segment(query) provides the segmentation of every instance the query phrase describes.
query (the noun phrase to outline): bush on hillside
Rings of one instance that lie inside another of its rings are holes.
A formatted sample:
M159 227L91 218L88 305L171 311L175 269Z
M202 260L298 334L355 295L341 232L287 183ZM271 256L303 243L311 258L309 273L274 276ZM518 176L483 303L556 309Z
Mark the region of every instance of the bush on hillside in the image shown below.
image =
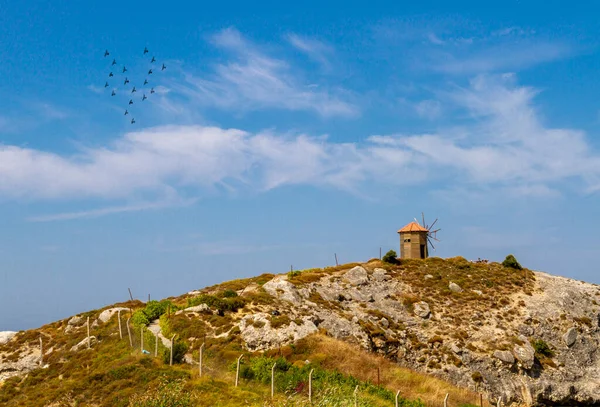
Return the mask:
M554 353L548 344L544 341L540 339L537 340L533 341L532 340L532 345L535 351L536 355L537 356L550 357L550 358L554 356Z
M181 363L184 359L185 354L188 350L188 346L183 342L174 342L173 347L173 363ZM169 348L163 349L163 363L168 364L170 363L171 351Z
M503 267L514 268L512 269L522 270L522 267L517 260L514 255L510 254L509 254L502 263Z
M162 377L158 386L147 391L142 394L133 395L129 400L128 407L191 407L195 400L192 400L191 392L184 390L185 382L181 379L169 381L166 377Z
M137 311L133 313L132 320L133 324L137 327L144 326L148 326L150 322L158 318L162 315L166 313L170 306L172 311L176 310L177 307L173 305L170 301L166 300L160 301L152 300L147 303L145 308Z
M383 256L382 261L391 264L397 264L398 262L397 258L397 254L394 250L390 250Z

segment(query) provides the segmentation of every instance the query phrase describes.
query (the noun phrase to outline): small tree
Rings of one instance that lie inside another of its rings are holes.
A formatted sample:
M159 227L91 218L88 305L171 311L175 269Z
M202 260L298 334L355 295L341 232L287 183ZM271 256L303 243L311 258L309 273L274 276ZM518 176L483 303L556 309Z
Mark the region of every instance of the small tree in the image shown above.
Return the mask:
M188 346L183 342L175 342L173 345L173 363L180 363L183 361L185 354L188 350ZM170 363L170 352L171 352L169 348L165 348L163 352L163 363L168 364Z
M502 263L503 266L519 270L522 270L522 267L517 260L514 255L510 254L509 254Z
M390 250L383 256L382 261L391 264L397 264L398 262L397 258L397 254L394 250Z

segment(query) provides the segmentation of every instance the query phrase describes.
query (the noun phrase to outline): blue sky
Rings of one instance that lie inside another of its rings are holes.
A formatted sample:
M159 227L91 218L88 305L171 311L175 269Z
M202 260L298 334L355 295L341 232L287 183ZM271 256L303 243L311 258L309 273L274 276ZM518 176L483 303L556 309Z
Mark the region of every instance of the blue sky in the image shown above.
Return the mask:
M137 298L163 298L235 278L334 264L334 252L341 262L365 261L399 245L396 231L422 212L442 228L434 256L501 259L513 252L526 267L600 284L597 271L600 175L600 106L598 6L586 1L567 8L558 2L407 2L259 4L246 2L223 4L106 1L92 5L62 1L28 3L0 2L0 306L0 330L26 329L128 298L128 286ZM147 75L151 55L158 59L152 75ZM112 57L118 61L109 79Z

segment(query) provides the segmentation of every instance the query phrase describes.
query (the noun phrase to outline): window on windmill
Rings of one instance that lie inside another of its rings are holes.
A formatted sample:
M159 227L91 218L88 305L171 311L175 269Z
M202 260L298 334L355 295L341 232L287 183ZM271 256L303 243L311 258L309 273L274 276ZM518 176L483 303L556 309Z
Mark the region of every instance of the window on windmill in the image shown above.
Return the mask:
M409 243L410 242L410 238L406 238L408 239L404 239L404 243L405 242Z

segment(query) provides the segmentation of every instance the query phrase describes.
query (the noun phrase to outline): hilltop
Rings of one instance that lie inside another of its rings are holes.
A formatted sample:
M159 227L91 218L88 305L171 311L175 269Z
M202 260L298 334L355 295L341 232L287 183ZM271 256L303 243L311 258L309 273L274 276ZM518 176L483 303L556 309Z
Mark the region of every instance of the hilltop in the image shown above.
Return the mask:
M160 301L130 301L91 311L32 330L0 336L0 403L7 406L151 406L149 399L160 393L184 400L178 405L221 406L231 405L276 406L308 405L308 375L313 370L313 404L325 406L354 405L354 390L360 406L393 406L397 390L401 406L441 405L447 393L449 406L479 404L481 395L485 405L515 403L541 405L590 405L600 403L600 361L598 353L600 314L600 286L528 270L505 267L498 263L474 263L460 257L447 259L403 260L397 265L374 260L367 262L230 281ZM175 364L169 366L169 339L175 334ZM242 353L239 386L234 388L236 362ZM271 368L275 362L275 396L270 396ZM204 342L202 378L198 373L199 348ZM88 350L87 320L89 316L91 337ZM129 318L132 337L128 338L126 322ZM158 339L158 357L154 357L156 333ZM145 352L141 351L142 331ZM39 350L42 337L43 359Z

